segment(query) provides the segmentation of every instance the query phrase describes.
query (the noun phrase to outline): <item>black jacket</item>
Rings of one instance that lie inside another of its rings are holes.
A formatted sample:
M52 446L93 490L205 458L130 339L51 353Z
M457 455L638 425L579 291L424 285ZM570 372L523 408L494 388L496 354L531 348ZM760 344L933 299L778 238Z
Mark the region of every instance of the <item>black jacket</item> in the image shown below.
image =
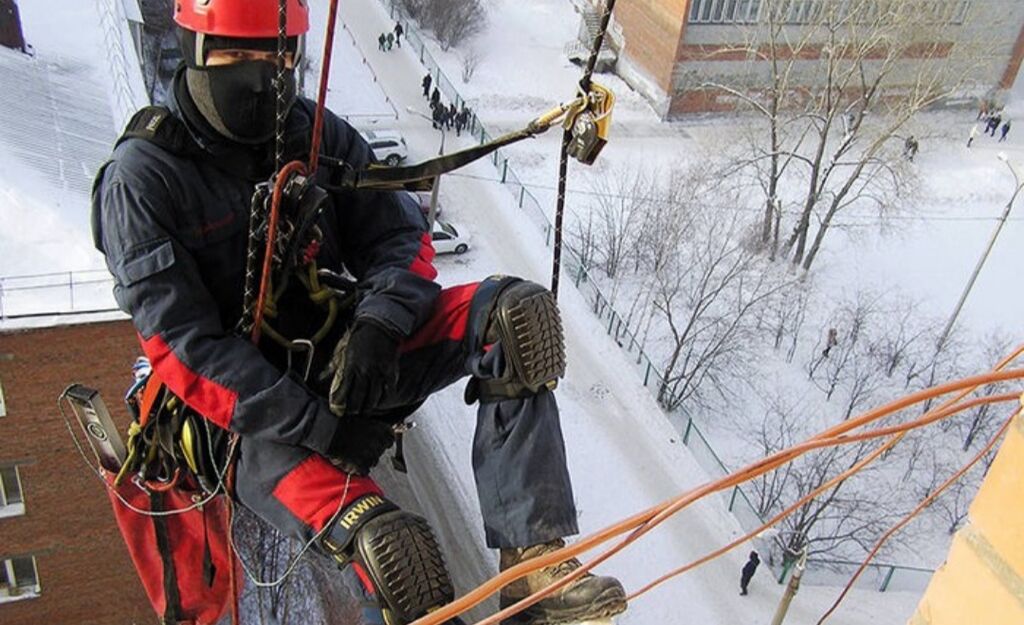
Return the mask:
M745 564L742 570L742 578L748 580L752 578L760 562L759 558L753 557Z
M175 154L141 138L122 141L96 178L92 196L93 238L115 280L114 294L120 308L130 314L155 371L176 395L217 425L236 432L325 452L338 422L324 401L267 358L269 340L258 347L231 332L241 314L249 207L254 185L270 176L272 155L268 145L255 149L221 140L208 128L194 121L185 123L200 149L188 154ZM317 260L320 267L340 271L347 267L367 293L356 308L355 317L370 317L402 336L408 336L428 318L440 288L434 281L433 251L422 214L405 193L361 191L334 194L331 206L317 222L325 237ZM360 168L374 158L365 141L346 123L328 112L325 119L322 152ZM312 102L299 101L288 118L289 158L303 158L309 144ZM307 300L296 298L279 316L292 338L321 323L320 312ZM182 89L180 73L168 108L182 121L197 117L186 113L193 105ZM321 168L317 180L325 181L329 172Z

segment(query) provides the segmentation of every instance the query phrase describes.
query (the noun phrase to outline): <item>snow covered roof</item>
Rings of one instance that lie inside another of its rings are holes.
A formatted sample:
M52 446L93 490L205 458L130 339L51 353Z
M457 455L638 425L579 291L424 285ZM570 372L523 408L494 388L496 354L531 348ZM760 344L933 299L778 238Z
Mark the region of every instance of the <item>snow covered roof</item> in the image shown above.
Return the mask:
M4 119L0 126L0 150L41 173L54 187L88 196L94 174L109 153L115 133L107 94L94 77L94 68L75 60L44 55L31 56L0 48L0 110Z

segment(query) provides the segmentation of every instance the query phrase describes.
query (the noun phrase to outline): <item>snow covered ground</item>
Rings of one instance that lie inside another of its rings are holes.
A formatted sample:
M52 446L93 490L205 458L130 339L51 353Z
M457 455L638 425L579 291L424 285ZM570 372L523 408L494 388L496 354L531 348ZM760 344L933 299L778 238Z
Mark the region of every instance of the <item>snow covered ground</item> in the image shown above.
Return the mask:
M584 533L709 479L683 446L620 349L609 340L577 291L565 286L559 299L565 314L570 367L559 394ZM488 52L476 71L495 105L495 120L488 117L492 109L469 96L490 128L510 130L560 99L579 74L559 57L564 34L574 35L576 26L565 18L565 8L554 2L494 2L491 14L519 16L491 27ZM533 223L523 218L509 192L493 182L494 168L481 162L461 176L446 176L440 192L448 219L468 226L476 245L466 256L438 261L442 283L455 284L498 271L514 273L543 282L549 280L549 253ZM623 624L653 622L684 622L753 623L767 621L782 590L764 576L749 601L737 598L733 590L745 550L709 564L641 598L621 620ZM417 418L421 427L414 431L417 463L430 456L425 450L445 448L444 455L427 461L432 468L439 461L458 481L443 488L457 493L453 501L437 490L440 485L415 468L412 477L422 504L437 525L446 528L451 503L460 504L462 516L474 531L473 485L465 471L469 461L468 431L473 412L461 403L460 389L450 389L429 401ZM711 499L681 516L602 568L620 576L631 590L739 535L739 527L718 499ZM367 56L382 78L383 88L399 106L398 127L404 132L414 156L426 157L434 153L439 134L405 107L426 111L418 80L425 73L417 58L407 50L384 53L373 49ZM622 120L617 115L616 134L624 124L632 128L622 132L635 150L618 158L640 159L654 152L662 156L680 151L679 139L690 136L690 126L659 127L642 103L619 85L625 103ZM858 591L832 622L840 623L899 622L907 619L916 603L916 594ZM342 5L342 17L365 47L390 26L386 14L371 0ZM834 596L836 589L805 587L791 611L792 622L814 622ZM524 145L540 170L557 152L557 137L544 137ZM479 575L478 561L471 570L456 571L460 589ZM465 549L461 523L445 542Z
M633 364L607 336L581 296L565 283L560 298L566 325L570 370L558 393L584 533L590 532L706 481L709 476L700 468L633 371ZM1007 167L995 159L995 144L979 139L970 153L952 139L922 145L921 162L934 200L898 241L879 239L877 246L835 245L826 269L838 285L862 279L920 295L935 315L950 310L1011 189ZM492 21L474 78L467 84L455 83L491 130L510 130L569 95L580 72L561 55L563 44L576 36L577 20L567 2L493 0L488 6ZM419 425L408 438L410 477L384 476L400 490L405 489L440 531L461 592L494 573L495 555L483 549L469 454L475 412L461 401L462 388L452 388L432 398L416 416ZM426 113L418 82L425 71L409 50L377 51L376 36L393 25L377 0L342 2L342 18L348 29L338 33L329 103L339 114L366 115L404 131L414 160L436 154L440 135L407 107ZM88 197L79 192L66 192L3 146L0 157L0 275L102 268L87 230ZM437 259L442 283L451 285L509 272L547 284L550 259L541 234L522 216L509 192L494 182L494 168L478 163L462 175L446 176L441 191L446 218L468 229L474 246L467 255ZM747 549L741 548L644 596L620 620L621 625L660 623L766 623L782 591L762 569L746 598L737 597L738 574ZM570 187L585 191L594 178L637 164L662 168L716 151L727 131L713 119L667 124L658 121L642 99L613 77L601 77L619 96L612 142L593 171L572 165ZM710 498L662 527L599 569L621 577L630 591L738 536L739 527L718 498ZM40 58L58 53L97 69L105 62L91 3L34 0L22 6L27 36ZM965 323L980 332L995 324L1016 329L1024 300L1011 281L1024 231L1019 217L1007 225L965 312ZM847 625L905 622L915 607L918 593L857 591L830 622ZM558 137L552 133L512 148L513 165L547 207L552 205ZM805 586L791 608L788 623L814 623L837 593L837 588ZM456 52L441 56L449 76L458 76L459 57ZM1024 164L1023 145L1012 132L1006 150ZM324 20L318 12L313 32L321 32ZM958 121L964 137L973 120ZM447 149L468 143L449 137Z

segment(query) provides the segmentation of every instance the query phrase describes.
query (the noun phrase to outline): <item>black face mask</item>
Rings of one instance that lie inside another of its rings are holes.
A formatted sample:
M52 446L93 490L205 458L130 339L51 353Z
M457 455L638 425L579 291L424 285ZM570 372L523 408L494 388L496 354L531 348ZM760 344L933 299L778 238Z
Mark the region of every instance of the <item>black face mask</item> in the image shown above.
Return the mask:
M240 143L259 144L268 141L274 135L277 96L274 81L277 71L275 64L264 61L245 61L232 64L186 69L186 80L190 95L199 111L216 131L229 139ZM284 84L286 112L296 100L296 84L293 70L286 70Z

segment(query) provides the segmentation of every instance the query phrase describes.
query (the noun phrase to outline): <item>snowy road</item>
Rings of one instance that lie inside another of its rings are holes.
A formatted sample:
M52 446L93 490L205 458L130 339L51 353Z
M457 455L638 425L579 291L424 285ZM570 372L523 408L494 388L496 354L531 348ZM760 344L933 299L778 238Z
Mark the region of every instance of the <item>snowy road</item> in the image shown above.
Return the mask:
M605 335L578 292L566 285L559 296L566 324L569 371L558 393L583 532L589 533L709 479L685 449L621 351ZM483 550L469 455L474 411L461 401L461 385L434 396L416 415L419 426L408 440L412 489L422 508L441 533L461 593L494 571L494 553ZM448 285L474 280L496 272L511 273L548 283L550 255L535 227L518 212L510 194L499 186L461 177L447 177L440 188L446 218L469 227L475 248L463 257L438 259L441 282ZM767 621L782 591L762 572L746 600L737 598L738 574L746 549L711 563L641 598L620 621L622 625L657 623L757 623ZM718 499L691 508L603 566L602 571L618 575L632 591L660 574L694 559L734 537L740 530ZM375 37L393 26L378 3L372 0L342 3L342 16L381 80L381 86L399 111L398 125L408 139L413 156L426 157L436 152L438 133L417 116L406 112L407 107L426 112L419 81L425 70L408 50L377 51ZM900 593L872 594L871 607L849 607L833 623L901 622L912 612L915 598ZM803 594L791 610L791 622L808 622L820 615L832 592L816 588ZM477 164L469 173L492 178L495 172L486 164ZM470 548L467 533L475 539Z

